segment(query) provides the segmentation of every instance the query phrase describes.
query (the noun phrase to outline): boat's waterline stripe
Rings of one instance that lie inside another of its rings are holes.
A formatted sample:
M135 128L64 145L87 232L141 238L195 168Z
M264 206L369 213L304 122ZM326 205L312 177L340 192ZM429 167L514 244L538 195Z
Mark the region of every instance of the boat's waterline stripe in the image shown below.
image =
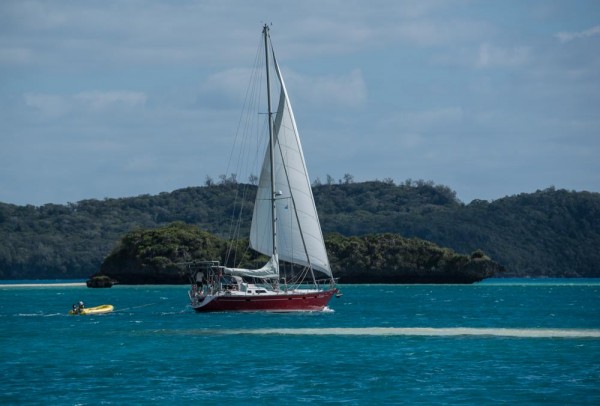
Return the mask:
M285 335L340 336L344 335L349 336L486 336L528 338L600 338L600 330L594 329L528 329L506 328L470 328L466 327L444 328L410 327L399 328L391 327L364 327L362 328L282 328L248 329L196 330L188 331L188 333L195 334L218 335ZM182 330L178 332L185 334Z

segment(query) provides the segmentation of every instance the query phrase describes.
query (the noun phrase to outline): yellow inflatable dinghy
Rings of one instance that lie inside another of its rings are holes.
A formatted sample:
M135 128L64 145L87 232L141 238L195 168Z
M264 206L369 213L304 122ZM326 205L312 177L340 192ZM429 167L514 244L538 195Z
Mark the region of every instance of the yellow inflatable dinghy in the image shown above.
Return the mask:
M114 307L115 306L111 305L105 304L106 305L102 305L94 307L78 309L71 310L70 309L69 314L74 315L89 315L109 313L113 311Z

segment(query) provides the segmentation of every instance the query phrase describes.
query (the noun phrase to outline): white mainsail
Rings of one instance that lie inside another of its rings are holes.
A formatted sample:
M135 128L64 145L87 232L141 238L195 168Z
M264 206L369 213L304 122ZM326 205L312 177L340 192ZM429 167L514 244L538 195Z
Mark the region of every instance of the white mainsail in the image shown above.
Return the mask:
M275 69L280 82L280 97L274 124L274 178L276 201L278 256L282 260L312 268L331 276L331 270L317 213L295 120L282 76L276 61L274 60ZM250 239L251 247L263 254L273 256L271 208L272 202L270 178L271 174L270 152L267 150L260 175L251 228Z

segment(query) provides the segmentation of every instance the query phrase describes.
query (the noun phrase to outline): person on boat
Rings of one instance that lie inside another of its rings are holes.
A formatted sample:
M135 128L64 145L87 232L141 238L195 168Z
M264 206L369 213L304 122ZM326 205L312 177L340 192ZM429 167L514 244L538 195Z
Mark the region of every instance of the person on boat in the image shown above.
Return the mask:
M72 307L72 311L74 314L78 313L78 308L77 304L73 304Z
M83 301L80 301L78 307L78 312L80 312L84 309L84 305Z

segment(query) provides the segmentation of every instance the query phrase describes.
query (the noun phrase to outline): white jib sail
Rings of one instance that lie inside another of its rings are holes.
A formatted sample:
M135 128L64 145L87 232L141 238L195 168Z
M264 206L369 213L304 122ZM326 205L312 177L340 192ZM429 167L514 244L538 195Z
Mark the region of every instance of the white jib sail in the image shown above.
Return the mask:
M318 217L297 128L283 79L278 66L275 61L276 72L281 84L280 98L274 123L275 188L276 200L278 255L282 260L306 266L312 265L313 269L331 276L331 270ZM250 240L251 247L266 255L273 255L272 243L270 166L270 155L267 149L261 171L251 227Z

